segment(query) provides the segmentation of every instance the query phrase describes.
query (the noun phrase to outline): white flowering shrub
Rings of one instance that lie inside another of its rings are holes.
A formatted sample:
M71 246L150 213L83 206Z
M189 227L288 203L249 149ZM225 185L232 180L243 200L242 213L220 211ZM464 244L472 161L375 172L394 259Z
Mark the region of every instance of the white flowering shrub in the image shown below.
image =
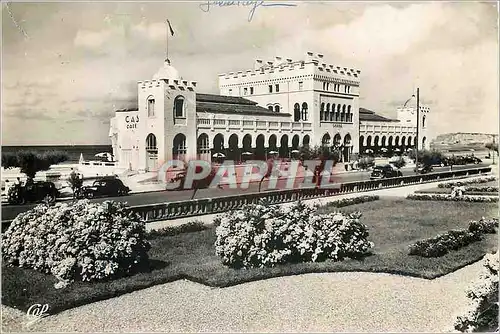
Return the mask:
M227 213L216 219L216 254L222 258L223 264L235 267L267 267L282 263L320 261L328 259L339 261L345 258L356 258L366 254L374 245L368 241L367 227L359 222L360 215L353 214L348 216L338 213L318 215L316 209L299 202L286 209L261 205L248 205L237 211Z
M478 280L468 289L467 294L469 301L466 312L462 315L458 317L454 325L455 329L462 332L498 332L498 322L499 310L498 306L499 300L499 275L498 277L499 261L498 252L486 255L483 260L484 266Z
M2 254L4 262L8 265L29 268L46 273L50 273L58 278L59 282L55 287L63 287L76 279L84 281L100 280L114 278L132 273L148 263L147 251L152 247L146 239L145 225L138 215L132 213L126 208L125 204L108 201L101 203L92 203L87 200L83 200L72 204L60 203L53 206L39 205L29 211L19 214L2 237Z

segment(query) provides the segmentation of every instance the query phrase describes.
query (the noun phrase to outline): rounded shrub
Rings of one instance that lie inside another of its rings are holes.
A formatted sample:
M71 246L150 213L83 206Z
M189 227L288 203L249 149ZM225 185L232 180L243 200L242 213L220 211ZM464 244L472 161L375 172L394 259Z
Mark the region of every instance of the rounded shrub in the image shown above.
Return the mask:
M467 289L466 294L469 300L466 310L462 315L458 316L454 324L454 329L461 332L498 332L499 328L498 324L499 310L498 306L499 304L499 259L498 252L491 254L487 254L483 260L483 268L476 281Z
M75 280L89 281L111 279L131 274L148 266L148 251L151 247L146 238L145 225L139 216L129 211L123 203L107 201L100 203L92 203L87 200L82 200L72 204L60 203L53 206L39 205L29 211L19 214L2 237L3 260L8 265L29 268L54 275L59 281L55 287L63 287Z
M338 213L320 215L316 213L316 209L305 205L299 201L290 207L283 208L260 205L248 205L239 210L225 214L216 219L216 254L221 257L223 264L234 267L271 267L279 263L313 262L331 259L338 261L347 257L354 258L365 255L374 244L368 241L368 232L366 226L359 222L360 215L353 214L348 216Z

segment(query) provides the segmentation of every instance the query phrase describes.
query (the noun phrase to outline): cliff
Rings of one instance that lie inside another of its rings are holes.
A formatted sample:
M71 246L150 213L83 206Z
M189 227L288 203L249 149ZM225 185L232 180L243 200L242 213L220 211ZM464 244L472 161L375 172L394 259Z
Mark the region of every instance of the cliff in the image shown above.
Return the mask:
M472 149L477 150L484 150L487 143L493 142L494 139L497 144L499 141L498 134L474 133L449 133L447 134L442 134L437 136L430 144L431 149L444 150L468 150Z

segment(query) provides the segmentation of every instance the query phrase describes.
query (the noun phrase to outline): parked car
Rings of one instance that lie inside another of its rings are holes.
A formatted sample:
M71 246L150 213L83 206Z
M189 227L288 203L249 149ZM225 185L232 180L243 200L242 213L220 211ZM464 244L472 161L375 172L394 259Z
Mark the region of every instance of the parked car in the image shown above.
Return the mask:
M90 199L95 197L110 196L122 196L126 195L130 192L130 188L124 185L122 181L118 178L114 177L105 177L97 180L90 186L84 186L77 192L76 197L79 198L86 198Z
M466 156L465 158L464 156L465 162L469 164L469 163L476 164L482 163L482 160L474 156Z
M389 165L379 165L374 167L370 176L370 179L379 179L386 178L401 177L403 176L401 171L397 169L393 166L388 164Z
M423 174L429 173L433 171L433 167L431 165L425 164L421 164L423 165L420 165L416 168L414 170L416 173Z
M16 185L9 188L8 195L8 202L11 204L24 204L30 202L40 202L44 201L48 203L53 203L59 195L59 192L55 186L54 182L40 181L35 181L37 182L28 183L25 185Z

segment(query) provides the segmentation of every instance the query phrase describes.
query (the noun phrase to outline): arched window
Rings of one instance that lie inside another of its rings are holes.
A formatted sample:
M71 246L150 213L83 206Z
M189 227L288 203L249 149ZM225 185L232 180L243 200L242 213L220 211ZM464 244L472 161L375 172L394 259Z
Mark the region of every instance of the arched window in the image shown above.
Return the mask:
M187 149L186 144L186 138L184 134L180 133L175 136L173 140L173 156L175 160L183 160L184 157L183 157L186 153Z
M321 121L326 120L324 116L325 116L325 103L323 103L325 102L321 103L320 114L320 119Z
M337 111L335 117L335 118L337 122L341 120L340 119L341 106L339 103L337 106Z
M174 101L174 118L183 118L187 116L185 116L184 107L184 97L182 96L177 96Z
M345 114L346 110L346 105L343 105L342 108L341 118L341 122L345 122L346 120Z
M351 110L351 106L349 105L347 109L348 113L348 117L347 121L350 122L354 121L353 120L353 116Z
M322 146L327 147L331 146L330 145L331 138L329 134L327 133L323 136L322 141Z
M275 112L278 112L276 113L280 112L280 107L281 106L277 105L275 107Z
M197 144L197 150L198 154L203 154L210 153L210 151L209 138L207 134L203 133L198 137Z
M422 119L422 127L425 128L426 126L426 116L424 115Z
M335 104L332 104L332 108L330 113L329 114L329 119L330 121L334 121L335 119Z
M300 121L301 114L300 111L300 106L297 102L294 106L294 121L296 122Z
M155 115L155 100L153 96L149 96L147 99L147 109L148 117L154 117Z
M273 106L270 105L269 107L268 105L268 109L271 111L275 111L273 109Z
M328 102L327 107L324 114L324 120L327 121L329 120L330 108L330 102L329 104Z
M153 153L157 153L158 149L157 146L157 142L156 138L154 134L150 133L146 138L146 151Z
M308 119L308 106L306 102L305 101L302 105L302 113L301 115L302 121L307 121Z

